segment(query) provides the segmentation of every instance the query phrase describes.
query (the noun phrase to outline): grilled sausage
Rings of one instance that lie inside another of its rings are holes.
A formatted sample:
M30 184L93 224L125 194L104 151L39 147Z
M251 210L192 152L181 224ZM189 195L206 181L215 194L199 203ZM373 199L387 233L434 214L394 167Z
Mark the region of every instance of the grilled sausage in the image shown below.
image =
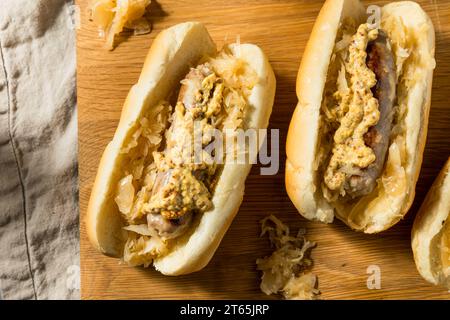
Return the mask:
M150 213L147 216L147 222L149 229L155 229L162 238L169 239L175 238L184 233L190 223L192 219L192 213L188 213L177 219L167 219L160 214Z
M346 187L347 193L353 198L366 195L372 192L383 169L389 144L389 139L392 127L394 102L396 94L396 69L393 55L385 31L379 30L378 38L369 43L367 49L367 66L376 74L377 83L372 89L372 93L379 103L380 118L377 124L369 129L364 138L365 144L371 148L375 154L376 160L367 168L360 170L360 173L351 176Z
M206 76L207 76L213 72L208 64L203 64L194 69L193 67L182 82L178 97L178 101L183 103L184 107L188 109L193 108L199 101L201 97L202 83Z
M196 207L203 203L205 210L210 207L210 203L204 199L201 195L191 194L187 196L183 194L193 188L209 196L209 192L201 178L206 174L206 170L183 170L178 168L159 172L152 190L152 198L164 199L163 204L159 203L156 207L150 207L145 209L148 210L147 221L149 228L157 230L160 236L167 239L174 238L183 233L191 220L192 213L189 207ZM192 113L201 101L203 97L203 91L202 81L213 72L207 63L191 69L183 80L178 97L178 102L182 104L182 110L188 110ZM192 120L186 120L182 117L174 117L173 123L169 129L169 136L182 137L189 134L186 127L186 123L177 123L177 121L183 122ZM171 150L183 150L185 141L179 140L172 140L168 137L168 143L171 144ZM176 134L174 130L181 130L181 134ZM179 175L184 172L184 175Z

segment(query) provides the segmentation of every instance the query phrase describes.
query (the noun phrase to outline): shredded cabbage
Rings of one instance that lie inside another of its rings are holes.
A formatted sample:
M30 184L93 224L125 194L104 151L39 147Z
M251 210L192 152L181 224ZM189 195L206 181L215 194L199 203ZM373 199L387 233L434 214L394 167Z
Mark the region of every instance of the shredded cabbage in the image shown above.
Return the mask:
M345 33L344 35L343 33L342 39L336 42L334 50L334 52L339 52L345 50L350 44L352 39L352 35L347 33Z
M258 77L255 71L249 66L247 62L239 57L234 57L226 46L215 58L211 59L210 63L216 73L223 79L225 86L223 102L227 114L224 120L223 127L226 133L230 133L237 129L242 127L245 116L245 112L247 108L247 103L246 99L255 85L257 85ZM238 41L238 52L240 55L240 45Z
M144 186L141 190L139 190L136 196L136 198L128 215L126 215L127 220L129 223L133 223L137 220L142 218L143 216L143 207L150 197L149 193L151 193L147 190L150 190L148 186Z
M275 251L270 255L256 261L257 269L263 272L262 279L260 287L263 292L268 295L281 293L285 299L317 299L320 293L316 286L316 276L309 271L312 266L312 261L309 256L310 250L317 245L313 242L307 241L304 237L304 230L300 229L296 237L290 235L289 227L274 216L272 214L261 221L262 227L261 237L268 232L271 245L275 247Z
M141 135L142 131L142 129L140 128L133 133L130 141L127 145L127 146L121 149L120 152L125 154L130 152L131 149L135 148L138 144L138 140Z
M317 276L311 273L305 273L295 277L291 277L287 283L282 290L283 294L286 299L293 300L314 300L320 293L316 287L317 283Z
M124 171L124 176L119 182L115 200L121 213L130 224L143 217L142 208L143 204L147 201L154 182L156 173L156 168L153 161L152 152L158 148L162 140L162 136L168 123L169 114L171 109L170 105L163 101L157 106L149 110L145 115L141 117L133 133L128 141L120 151L126 158L124 162L124 167L128 168Z
M120 152L124 154L127 154L139 145L140 139L142 137L146 139L149 147L153 149L161 143L163 134L168 122L169 115L171 111L171 106L166 102L162 100L156 107L152 108L144 115L140 119L137 127L133 133L127 145L122 148ZM143 154L142 150L138 154L147 156L146 150ZM151 121L148 119L152 119Z
M130 225L123 228L124 230L131 231L140 235L150 236L154 236L158 234L153 230L149 228L147 224L140 224L138 225Z
M134 187L132 183L133 175L127 175L119 181L117 193L117 196L115 197L115 201L117 204L120 212L126 215L130 212L133 203L135 192Z
M389 161L386 162L386 167L384 172L381 178L384 193L390 197L397 197L407 192L407 181L406 176L405 169L402 165L401 156L401 150L399 147L398 142L405 140L400 137L390 145L388 153L388 157Z
M246 61L238 57L232 55L227 48L224 48L217 56L210 61L211 64L214 70L224 81L226 87L238 90L242 90L244 93L248 93L257 83L258 77L255 71L250 67Z
M150 4L152 0L91 0L89 6L91 14L91 20L98 26L100 36L106 39L106 45L109 50L114 49L114 39L115 35L120 33L125 28L134 30L134 34L137 35L148 33L151 31L151 27L148 21L143 17L146 11L146 9Z
M226 110L228 114L223 123L223 129L234 130L241 127L244 119L244 112L247 104L244 97L240 93L235 90L229 89L226 93L224 100L224 105Z
M124 252L123 261L131 266L138 266L142 265L147 268L152 262L154 257L160 255L167 253L167 247L165 242L161 238L153 236L149 237L150 236L140 235L132 231L128 231L128 239L125 245Z

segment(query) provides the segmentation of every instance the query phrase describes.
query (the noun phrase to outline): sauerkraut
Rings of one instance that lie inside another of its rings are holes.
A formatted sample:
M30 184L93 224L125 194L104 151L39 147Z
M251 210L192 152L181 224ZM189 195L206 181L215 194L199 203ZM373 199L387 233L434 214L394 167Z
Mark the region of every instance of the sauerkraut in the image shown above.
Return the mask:
M135 190L132 183L133 177L132 175L127 175L119 181L118 188L117 196L115 198L115 202L116 202L121 213L126 214L130 211L132 207L135 194Z
M233 55L226 46L217 56L213 58L210 62L215 72L224 80L225 86L231 89L242 91L246 95L248 95L252 89L257 83L257 75L255 71L250 68L246 61Z
M131 266L141 266L147 267L153 262L153 258L156 256L165 254L167 251L167 247L165 241L160 238L156 236L152 236L140 235L137 233L135 228L126 227L124 228L129 230L128 234L128 238L126 244L125 244L123 260L126 263Z
M114 37L125 29L124 28L134 30L135 35L148 33L151 31L151 27L148 21L143 17L146 11L146 9L150 4L152 0L91 0L89 4L90 14L90 18L98 27L100 36L106 39L106 47L111 50L114 48Z
M225 133L233 133L234 130L242 127L245 115L245 111L247 104L246 98L257 83L257 75L255 71L251 69L246 62L238 57L233 56L226 46L215 58L211 59L210 63L215 72L223 79L225 87L223 94L223 102L226 114L223 116L226 116L223 122L223 129L225 129ZM239 46L237 50L239 51Z
M261 236L268 234L271 246L275 247L275 251L270 255L256 261L257 269L263 272L260 287L263 292L268 295L275 294L280 294L286 299L310 300L317 299L320 293L317 287L317 277L310 272L312 265L312 261L310 257L310 251L316 244L305 239L304 234L304 230L300 229L297 236L291 236L289 228L272 214L261 221L262 229Z
M138 220L142 218L142 207L149 197L151 190L156 178L156 168L153 161L153 152L157 150L162 140L165 129L169 121L169 115L171 108L168 103L163 101L142 116L135 129L128 141L122 148L120 152L125 155L124 166L124 175L119 181L117 188L115 200L119 210L127 222L134 225ZM157 121L149 121L149 119L154 119Z

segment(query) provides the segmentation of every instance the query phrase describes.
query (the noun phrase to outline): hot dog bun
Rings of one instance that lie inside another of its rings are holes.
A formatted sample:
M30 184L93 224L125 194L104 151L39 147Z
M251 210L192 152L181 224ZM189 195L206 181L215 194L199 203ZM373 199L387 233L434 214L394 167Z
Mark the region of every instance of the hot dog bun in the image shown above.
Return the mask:
M412 231L412 248L417 269L424 279L436 285L441 285L450 289L450 221L449 217L450 209L450 157L429 191L415 219ZM444 266L445 261L447 265Z
M394 114L394 128L389 138L389 145L382 175L376 182L376 187L370 194L363 196L352 202L330 201L325 198L322 187L324 172L324 160L318 157L322 147L334 139L323 134L321 123L323 116L321 109L324 95L329 82L337 82L329 78L329 69L341 29L349 18L353 19L357 26L366 22L367 18L363 4L356 0L328 0L324 5L319 14L306 47L298 73L296 90L298 99L298 103L292 117L287 138L286 187L289 197L297 209L305 218L331 224L335 216L354 229L368 233L376 233L387 229L399 221L406 213L414 200L415 186L419 175L426 136L431 96L432 78L435 63L434 59L435 37L432 22L418 4L409 1L390 3L381 9L381 28L387 33L393 52L397 68L397 92L402 92L397 98L395 110L404 109L403 115Z
M122 257L127 234L123 229L124 223L114 200L117 184L120 178L122 158L120 151L130 138L132 129L143 114L176 91L180 82L188 72L190 67L196 66L202 58L216 55L216 47L204 26L195 22L187 22L172 27L161 32L154 41L148 54L138 82L131 89L125 102L118 127L112 140L107 146L102 157L89 202L86 219L87 233L92 244L104 254L115 257ZM168 275L178 275L194 272L204 267L210 260L238 210L243 198L245 181L252 164L243 164L225 163L212 198L213 209L198 215L188 232L173 241L168 253L155 259L154 266L162 273ZM252 109L244 120L247 128L266 128L270 117L275 91L275 77L267 58L257 46L249 44L235 44L228 47L231 53L246 61L257 74L257 80L247 100Z

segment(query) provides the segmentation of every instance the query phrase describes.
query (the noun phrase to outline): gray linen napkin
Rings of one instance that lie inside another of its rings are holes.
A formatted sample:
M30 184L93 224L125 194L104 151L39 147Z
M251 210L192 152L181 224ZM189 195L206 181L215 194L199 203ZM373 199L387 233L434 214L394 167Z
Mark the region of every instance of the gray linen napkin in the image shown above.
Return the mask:
M77 153L76 77L75 30L72 24L73 1L60 0L0 0L0 299L79 299L79 235Z

